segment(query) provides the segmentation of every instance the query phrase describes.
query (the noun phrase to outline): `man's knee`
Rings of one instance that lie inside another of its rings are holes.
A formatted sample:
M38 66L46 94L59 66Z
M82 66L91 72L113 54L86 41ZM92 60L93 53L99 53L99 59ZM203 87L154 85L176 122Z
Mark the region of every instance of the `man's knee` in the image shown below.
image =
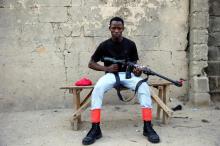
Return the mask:
M96 85L95 86L93 92L99 92L103 90L104 89L104 85L98 84Z
M101 92L102 93L103 91L103 93L106 92L106 91L111 89L112 87L113 89L114 83L115 82L110 82L106 81L104 82L100 82L95 85L94 90L94 91Z

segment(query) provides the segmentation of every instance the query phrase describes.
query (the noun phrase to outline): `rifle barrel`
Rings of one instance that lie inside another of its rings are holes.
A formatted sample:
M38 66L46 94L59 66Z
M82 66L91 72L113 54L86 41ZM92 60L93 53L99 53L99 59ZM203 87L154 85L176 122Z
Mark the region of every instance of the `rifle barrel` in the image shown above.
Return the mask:
M178 81L176 81L164 76L155 72L151 71L153 76L154 75L155 75L168 81L179 87L183 86L182 85L182 83Z

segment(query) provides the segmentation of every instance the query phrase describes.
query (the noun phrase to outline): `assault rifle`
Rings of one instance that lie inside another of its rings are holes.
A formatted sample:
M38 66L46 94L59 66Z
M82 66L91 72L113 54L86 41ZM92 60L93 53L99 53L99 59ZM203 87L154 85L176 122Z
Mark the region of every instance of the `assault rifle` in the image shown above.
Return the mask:
M182 79L181 79L178 81L176 81L162 75L151 70L150 68L136 64L132 62L125 60L117 60L113 58L108 57L104 57L103 59L104 61L108 61L113 63L115 64L119 64L124 66L127 67L126 70L126 76L127 80L129 78L131 78L131 73L133 69L134 68L138 68L142 70L142 72L148 76L150 75L155 76L157 76L172 83L177 86L180 87L182 86L184 80Z

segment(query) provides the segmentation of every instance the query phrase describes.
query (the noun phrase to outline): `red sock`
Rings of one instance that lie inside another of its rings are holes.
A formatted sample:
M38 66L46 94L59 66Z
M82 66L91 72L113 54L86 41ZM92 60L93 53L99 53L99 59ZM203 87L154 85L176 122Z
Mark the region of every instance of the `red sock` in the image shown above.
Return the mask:
M99 123L100 122L101 110L102 109L95 109L91 110L91 122L94 123Z
M142 119L145 121L151 121L152 119L152 109L150 108L142 108Z

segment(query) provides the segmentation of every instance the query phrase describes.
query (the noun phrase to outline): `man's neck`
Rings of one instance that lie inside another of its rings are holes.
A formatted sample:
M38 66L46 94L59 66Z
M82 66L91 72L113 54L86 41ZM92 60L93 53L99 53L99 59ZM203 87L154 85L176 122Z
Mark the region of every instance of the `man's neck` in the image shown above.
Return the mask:
M111 38L113 42L121 42L123 39L123 37L119 37L121 38Z

